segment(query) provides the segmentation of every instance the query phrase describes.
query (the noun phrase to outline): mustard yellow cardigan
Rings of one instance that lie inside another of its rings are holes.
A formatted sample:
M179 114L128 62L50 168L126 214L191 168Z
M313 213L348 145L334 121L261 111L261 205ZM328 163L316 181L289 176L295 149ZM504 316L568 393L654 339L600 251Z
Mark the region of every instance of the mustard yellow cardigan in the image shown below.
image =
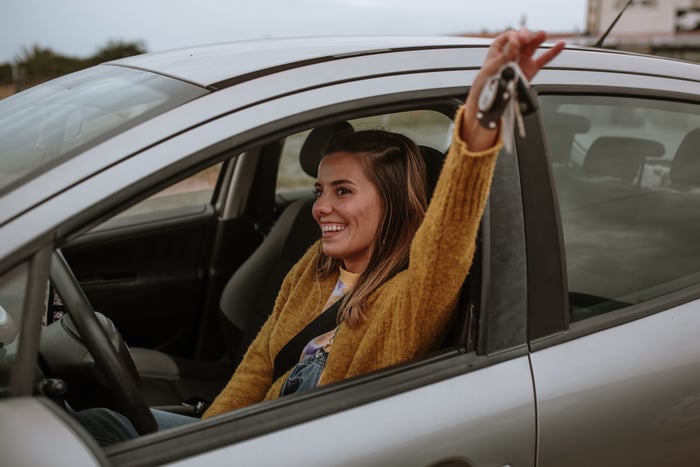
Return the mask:
M365 323L355 328L339 325L319 386L408 360L424 354L431 349L442 334L472 262L478 227L489 191L496 158L502 143L482 152L472 153L458 135L464 113L461 108L456 117L453 141L426 215L412 242L408 267L381 286L369 297ZM273 363L276 355L286 344L320 313L337 280L337 275L319 281L315 269L318 244L314 244L289 272L282 285L272 313L249 348L237 370L202 418L206 418L262 401L277 398L289 372L272 381Z

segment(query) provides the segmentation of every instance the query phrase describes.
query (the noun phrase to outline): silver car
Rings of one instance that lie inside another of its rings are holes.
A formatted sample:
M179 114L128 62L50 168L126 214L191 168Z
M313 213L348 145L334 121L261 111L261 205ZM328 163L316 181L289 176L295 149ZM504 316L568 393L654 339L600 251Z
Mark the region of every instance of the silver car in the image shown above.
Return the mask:
M382 128L407 134L423 148L433 184L451 136L452 118L485 55L489 41L468 38L355 37L238 42L148 54L106 63L26 90L0 101L0 447L2 465L176 465L619 466L700 465L700 65L613 51L568 47L534 79L538 110L524 117L525 134L504 135L515 143L500 155L488 206L481 225L475 261L443 344L421 359L177 428L155 432L149 406L197 416L223 385L269 312L283 275L318 234L309 213L314 171L320 149L339 127ZM127 415L143 436L102 450L70 414L89 407L110 407Z

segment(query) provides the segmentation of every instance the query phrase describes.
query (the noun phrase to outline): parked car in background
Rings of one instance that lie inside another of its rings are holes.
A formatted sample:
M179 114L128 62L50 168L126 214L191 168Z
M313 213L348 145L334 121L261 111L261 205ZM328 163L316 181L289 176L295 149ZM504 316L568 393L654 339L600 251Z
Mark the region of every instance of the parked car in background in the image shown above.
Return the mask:
M451 137L452 119L485 55L489 41L469 38L352 37L238 42L147 54L98 65L0 100L0 451L6 465L339 465L491 466L690 465L700 461L700 86L700 65L620 52L568 47L532 82L540 110L525 117L526 136L514 135L513 151L501 153L480 232L476 258L444 344L422 359L155 434L149 406L197 415L222 386L270 310L281 278L317 235L309 213L315 167L321 147L339 125L404 132L422 146L434 182ZM69 412L100 405L124 412L144 436L101 450Z

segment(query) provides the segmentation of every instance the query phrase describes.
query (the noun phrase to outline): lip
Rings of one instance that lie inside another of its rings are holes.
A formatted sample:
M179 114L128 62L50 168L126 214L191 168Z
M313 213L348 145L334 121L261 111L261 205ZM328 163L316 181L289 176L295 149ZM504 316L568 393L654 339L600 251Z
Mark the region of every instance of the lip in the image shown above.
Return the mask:
M322 236L329 236L338 234L342 232L346 229L347 225L342 223L332 222L324 222L320 224Z

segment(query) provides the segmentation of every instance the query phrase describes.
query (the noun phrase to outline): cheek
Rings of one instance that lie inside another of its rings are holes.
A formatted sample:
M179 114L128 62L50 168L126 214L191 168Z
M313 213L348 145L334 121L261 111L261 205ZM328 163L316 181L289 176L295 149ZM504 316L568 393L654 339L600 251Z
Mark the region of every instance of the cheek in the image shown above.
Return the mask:
M371 211L368 216L369 223L372 225L371 229L374 235L378 234L380 226L384 220L384 208L380 205L376 205Z

